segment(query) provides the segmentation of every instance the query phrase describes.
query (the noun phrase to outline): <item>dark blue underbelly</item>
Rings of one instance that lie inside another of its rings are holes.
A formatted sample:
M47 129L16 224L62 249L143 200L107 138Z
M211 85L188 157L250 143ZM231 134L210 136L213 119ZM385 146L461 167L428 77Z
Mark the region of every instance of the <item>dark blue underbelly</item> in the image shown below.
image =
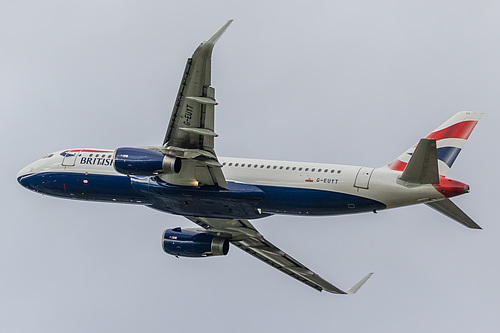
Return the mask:
M178 215L234 219L232 218L253 219L265 217L271 215L263 213L258 210L259 204L263 199L266 194L256 186L231 182L228 182L228 190L221 189L217 187L205 186L201 188L171 185L162 181L157 178L141 178L137 177L132 179L132 184L135 189L144 195L148 197L152 208Z
M157 177L131 177L116 175L106 175L60 172L48 172L20 177L19 182L24 186L37 192L60 197L89 200L144 204L156 209L174 214L192 216L235 219L253 219L265 217L274 214L318 215L332 215L363 212L384 209L386 205L373 200L357 196L329 191L275 186L260 186L232 182L228 182L228 190L206 186L201 188L184 186L171 185L164 182Z
M275 214L314 215L331 215L355 213L385 209L386 205L380 202L374 200L353 195L336 192L310 189L270 186L262 186L258 186L265 194L265 199L262 201L260 209L264 212Z
M127 176L91 174L63 172L47 172L43 173L22 176L18 180L22 185L34 191L53 196L68 198L101 201L121 202L130 203L143 203L147 204L145 197L133 189L131 185L130 180Z

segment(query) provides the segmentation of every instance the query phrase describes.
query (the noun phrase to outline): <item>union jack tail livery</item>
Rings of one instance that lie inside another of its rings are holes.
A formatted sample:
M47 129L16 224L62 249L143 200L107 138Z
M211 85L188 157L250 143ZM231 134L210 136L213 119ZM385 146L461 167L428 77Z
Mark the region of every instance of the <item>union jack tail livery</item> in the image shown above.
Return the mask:
M481 116L481 112L462 111L453 116L427 136L426 139L436 139L439 175L445 177L450 169L454 162ZM417 145L414 145L387 166L392 170L399 171L403 171L406 167L410 159L414 152Z

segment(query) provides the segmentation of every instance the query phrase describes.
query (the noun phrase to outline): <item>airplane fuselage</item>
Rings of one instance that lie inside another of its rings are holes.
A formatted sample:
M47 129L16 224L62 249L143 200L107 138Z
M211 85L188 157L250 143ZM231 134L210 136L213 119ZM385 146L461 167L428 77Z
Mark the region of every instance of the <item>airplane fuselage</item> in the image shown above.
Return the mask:
M19 173L18 180L23 186L40 193L58 197L98 201L140 204L174 214L217 218L254 219L276 214L311 215L332 215L368 212L438 200L466 192L466 185L455 181L448 186L406 184L397 178L402 174L386 167L376 168L343 165L220 157L223 172L228 182L228 190L213 186L182 186L170 184L158 176L129 176L117 172L114 167L114 151L106 149L71 149L53 153L29 165Z

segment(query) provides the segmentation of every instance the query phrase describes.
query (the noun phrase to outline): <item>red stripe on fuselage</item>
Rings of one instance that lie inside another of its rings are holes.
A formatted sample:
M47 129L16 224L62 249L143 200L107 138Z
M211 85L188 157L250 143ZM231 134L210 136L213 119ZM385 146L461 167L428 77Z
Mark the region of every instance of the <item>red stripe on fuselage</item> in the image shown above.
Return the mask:
M71 150L67 150L62 153L75 152L87 152L104 153L110 153L114 151L106 150L99 150L81 149L73 149Z
M439 140L448 138L467 139L476 125L478 121L464 121L459 123L458 123L438 131L436 131L428 135L426 138Z

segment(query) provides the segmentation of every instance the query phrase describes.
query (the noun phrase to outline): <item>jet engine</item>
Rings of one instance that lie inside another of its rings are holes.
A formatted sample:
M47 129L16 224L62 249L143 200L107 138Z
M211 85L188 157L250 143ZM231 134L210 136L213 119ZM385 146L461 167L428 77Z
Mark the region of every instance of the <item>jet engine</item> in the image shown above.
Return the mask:
M205 232L183 229L178 227L173 229L168 229L163 233L162 244L163 249L166 253L177 256L192 257L201 257L222 255L226 255L229 250L229 240L211 235Z
M160 173L179 173L181 169L181 158L169 156L157 151L141 148L124 147L116 149L115 154L114 167L117 172L128 175L151 176Z

